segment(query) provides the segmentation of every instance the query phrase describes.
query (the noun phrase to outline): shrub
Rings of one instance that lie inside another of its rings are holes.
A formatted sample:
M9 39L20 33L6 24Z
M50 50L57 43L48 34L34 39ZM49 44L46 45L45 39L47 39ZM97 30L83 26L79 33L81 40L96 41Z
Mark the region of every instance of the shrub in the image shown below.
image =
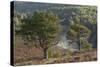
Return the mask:
M92 45L89 43L87 43L83 45L82 49L86 51L89 50L93 49L92 48Z
M57 58L62 56L61 52L59 51L52 52L54 51L50 49L48 49L48 58Z
M66 57L68 61L70 60L72 55L72 51L69 49L67 49L66 53Z
M51 58L52 56L52 52L49 48L48 50L48 58Z

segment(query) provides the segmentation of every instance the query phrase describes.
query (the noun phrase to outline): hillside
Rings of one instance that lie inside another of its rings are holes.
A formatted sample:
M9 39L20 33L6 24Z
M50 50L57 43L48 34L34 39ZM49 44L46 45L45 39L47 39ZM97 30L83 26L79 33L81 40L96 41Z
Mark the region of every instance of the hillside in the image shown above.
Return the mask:
M20 65L37 64L43 64L62 63L77 62L92 61L96 61L97 59L97 8L96 6L80 5L59 4L42 3L32 2L23 2L15 1L14 4L14 16L12 20L13 20L13 25L14 31L13 29L14 39L13 45L14 55L14 65Z
M15 16L18 15L22 17L29 17L33 15L31 14L35 11L39 11L37 10L41 11L44 10L48 11L52 11L55 15L56 13L60 19L60 22L59 22L62 28L62 32L60 33L59 38L63 40L60 40L60 41L64 40L65 41L67 42L66 45L63 46L68 46L68 41L67 43L68 38L63 38L68 36L67 35L66 33L70 30L69 29L71 22L73 16L74 18L74 15L80 15L80 11L79 13L80 8L86 8L84 7L89 8L93 9L91 7L91 6L83 6L75 5L73 8L73 5L69 5L61 4L63 5L57 4L53 4L43 3L39 3L25 2L18 2L16 1L14 5L15 5L14 9L15 13ZM80 22L92 31L92 33L88 39L89 42L93 44L92 45L95 49L97 46L97 42L96 44L97 38L97 24L90 24L92 23L86 20L82 20L82 22ZM92 6L94 8L96 8L96 6ZM73 47L77 48L79 47L75 46ZM68 47L72 47L74 46L70 46Z

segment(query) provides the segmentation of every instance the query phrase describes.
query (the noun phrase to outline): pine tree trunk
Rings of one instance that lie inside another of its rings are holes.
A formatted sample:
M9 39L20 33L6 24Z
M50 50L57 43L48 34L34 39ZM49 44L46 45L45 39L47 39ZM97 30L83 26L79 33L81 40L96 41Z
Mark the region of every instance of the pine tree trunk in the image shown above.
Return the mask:
M79 35L77 43L78 44L79 52L81 48L80 45L80 37Z
M48 59L48 56L47 49L48 48L44 49L44 58L47 59Z
M80 40L79 39L78 44L79 48L78 46L79 50L80 52Z

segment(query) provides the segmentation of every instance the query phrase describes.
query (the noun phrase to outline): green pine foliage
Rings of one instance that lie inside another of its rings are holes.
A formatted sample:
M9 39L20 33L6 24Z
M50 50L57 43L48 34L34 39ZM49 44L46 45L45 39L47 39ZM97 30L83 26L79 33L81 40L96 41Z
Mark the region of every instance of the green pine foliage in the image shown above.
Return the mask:
M20 26L20 30L17 30L17 34L20 35L25 39L31 41L35 41L39 43L35 45L42 48L43 48L45 54L46 52L47 54L47 49L53 45L55 45L57 36L58 36L59 28L59 23L58 25L59 19L57 16L58 15L53 14L52 12L42 11L38 11L34 12L34 13L31 19L27 18L23 19Z
M85 20L86 20L91 23L94 24L98 23L97 22L97 7L95 6L83 6L85 7L81 6L80 10L79 8L80 12L81 13L79 13L82 19L83 18Z
M89 49L91 48L91 46L88 42L87 39L90 35L91 34L91 30L84 25L82 23L80 19L79 21L80 17L76 16L75 16L71 19L73 19L71 22L73 21L73 24L70 24L70 27L68 32L67 33L68 38L74 41L76 41L79 46L79 51L80 49L80 48ZM81 43L85 43L84 46L81 47L81 45L84 45ZM82 39L83 38L85 39ZM86 41L87 41L87 42L86 43Z

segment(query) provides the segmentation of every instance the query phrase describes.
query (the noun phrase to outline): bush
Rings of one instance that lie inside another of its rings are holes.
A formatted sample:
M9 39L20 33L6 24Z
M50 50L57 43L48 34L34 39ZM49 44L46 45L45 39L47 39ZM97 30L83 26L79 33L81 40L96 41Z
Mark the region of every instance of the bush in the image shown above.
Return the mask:
M61 57L61 54L59 52L55 52L57 53L54 53L52 57L55 58Z
M81 50L84 51L93 49L92 48L92 44L90 44L86 38L82 37L81 36L80 41L82 48Z
M67 61L68 60L70 60L72 55L72 51L69 49L67 49L66 54Z
M53 52L53 50L49 49L48 50L48 58L56 58L61 57L62 53L61 55L61 52L57 51Z
M48 50L48 58L51 58L52 56L52 52L49 48Z
M83 47L84 50L91 50L92 49L92 45L90 43L86 43Z

